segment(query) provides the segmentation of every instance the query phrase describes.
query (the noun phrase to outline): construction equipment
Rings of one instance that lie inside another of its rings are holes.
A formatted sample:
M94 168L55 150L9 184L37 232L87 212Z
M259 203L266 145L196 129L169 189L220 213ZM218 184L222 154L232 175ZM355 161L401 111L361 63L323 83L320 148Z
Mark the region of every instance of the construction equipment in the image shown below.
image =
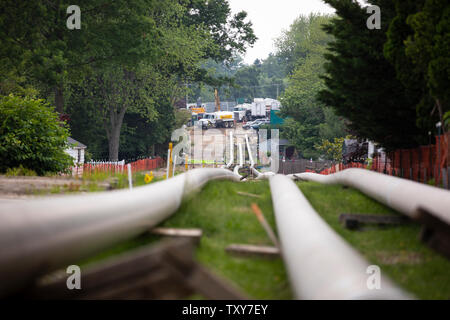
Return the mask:
M251 119L251 113L252 105L250 104L243 104L236 106L234 109L234 117L236 121L241 122L245 122L250 119Z
M215 90L215 98L216 108L219 113L221 110L220 101L217 88Z
M234 120L233 113L231 112L216 112L214 113L209 113L205 114L204 118L200 120L199 121L204 129L215 128L233 128L234 126Z
M202 126L203 129L216 128L234 128L234 113L232 112L221 111L220 101L217 89L215 89L215 94L216 112L212 113L206 113L203 118L198 121Z

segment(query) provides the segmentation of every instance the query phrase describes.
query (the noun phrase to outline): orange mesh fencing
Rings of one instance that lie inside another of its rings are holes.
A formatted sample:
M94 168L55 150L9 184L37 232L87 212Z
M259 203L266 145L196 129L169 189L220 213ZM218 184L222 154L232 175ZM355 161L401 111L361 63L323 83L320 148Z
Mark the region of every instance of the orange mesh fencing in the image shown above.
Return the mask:
M433 178L437 187L444 183L444 187L449 188L450 152L450 132L440 136L436 136L436 145L423 146L413 149L402 149L387 153L383 158L379 155L372 159L371 170L378 172L413 180L419 182L427 183ZM359 163L349 163L348 165L340 164L329 169L325 169L321 173L326 175L334 173L337 167L339 171L351 168L367 168L367 165Z

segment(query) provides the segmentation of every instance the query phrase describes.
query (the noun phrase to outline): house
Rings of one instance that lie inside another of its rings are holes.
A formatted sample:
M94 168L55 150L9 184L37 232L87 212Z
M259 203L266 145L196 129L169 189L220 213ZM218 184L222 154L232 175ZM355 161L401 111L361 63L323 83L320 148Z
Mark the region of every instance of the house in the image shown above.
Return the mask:
M64 151L68 154L74 159L74 164L84 164L85 156L86 145L83 144L70 137L69 137L67 143L68 141L68 148Z

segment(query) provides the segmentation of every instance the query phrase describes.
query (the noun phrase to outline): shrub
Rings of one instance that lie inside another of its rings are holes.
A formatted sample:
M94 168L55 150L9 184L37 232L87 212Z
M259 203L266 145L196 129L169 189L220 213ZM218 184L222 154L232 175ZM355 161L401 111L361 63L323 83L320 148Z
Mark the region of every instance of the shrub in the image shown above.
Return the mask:
M0 172L4 173L11 168L21 168L32 170L41 175L66 171L73 163L72 158L63 151L66 149L69 131L59 120L58 115L51 106L43 101L29 98L25 98L9 95L0 98Z
M6 176L35 176L38 174L33 170L32 170L25 168L21 165L17 168L11 168L7 169L6 174Z

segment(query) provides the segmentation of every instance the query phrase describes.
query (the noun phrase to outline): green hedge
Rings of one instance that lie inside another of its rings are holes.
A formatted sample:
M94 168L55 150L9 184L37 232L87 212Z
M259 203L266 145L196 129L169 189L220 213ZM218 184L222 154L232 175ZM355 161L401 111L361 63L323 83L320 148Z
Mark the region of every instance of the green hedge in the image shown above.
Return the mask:
M42 175L66 171L73 163L72 158L64 152L67 146L67 139L70 133L63 123L59 121L58 115L51 106L43 101L29 98L24 98L10 95L0 97L0 172L5 173L8 169L22 167L27 169L34 170L37 174Z

